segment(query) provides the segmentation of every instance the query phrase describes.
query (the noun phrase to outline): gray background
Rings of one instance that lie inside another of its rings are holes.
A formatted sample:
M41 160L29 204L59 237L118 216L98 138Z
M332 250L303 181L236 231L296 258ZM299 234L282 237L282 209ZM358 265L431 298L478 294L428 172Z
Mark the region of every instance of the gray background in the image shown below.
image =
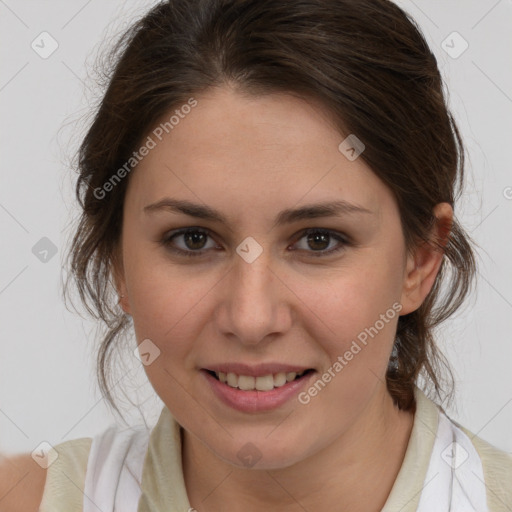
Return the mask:
M77 213L73 188L75 176L68 165L85 126L97 91L90 79L97 50L109 45L109 39L153 3L146 1L56 1L0 0L0 113L1 179L0 196L1 258L0 275L0 450L6 453L33 450L42 440L55 444L78 437L94 435L114 420L96 387L94 353L95 323L66 309L62 300L63 260L72 232L72 222ZM458 316L446 323L438 333L440 344L452 364L457 381L456 407L449 410L451 417L486 440L507 451L512 451L512 342L512 244L509 237L512 214L512 176L509 151L512 140L512 72L510 52L512 48L512 0L434 1L397 2L417 20L436 54L449 90L450 104L461 129L468 152L468 180L464 198L457 204L456 215L480 246L477 291ZM142 412L149 424L156 420L161 404L148 383L138 361L130 354L125 364L138 370L136 379L123 380L121 371L118 386L143 404ZM49 37L39 35L46 30L59 45L55 52L44 59L30 46L34 40L42 52L51 49ZM138 411L126 405L128 421L141 421ZM53 244L57 252L42 253L41 249ZM464 47L464 39L469 46L461 55L454 58Z

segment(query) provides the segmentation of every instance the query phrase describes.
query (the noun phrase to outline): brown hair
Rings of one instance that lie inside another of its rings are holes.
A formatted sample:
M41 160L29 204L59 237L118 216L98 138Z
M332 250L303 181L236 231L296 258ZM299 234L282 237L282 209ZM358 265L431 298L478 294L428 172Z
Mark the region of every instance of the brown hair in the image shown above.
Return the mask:
M118 410L109 390L110 360L117 338L126 333L129 321L117 304L111 278L121 232L123 204L128 177L120 181L104 199L95 194L129 158L162 115L205 90L230 83L249 95L283 92L317 100L328 109L341 134L353 133L367 146L361 157L393 192L399 208L406 246L409 251L424 240L436 244L430 237L430 229L434 224L433 207L442 201L453 205L463 186L464 150L457 127L448 109L437 62L415 22L392 2L385 0L190 0L159 3L123 34L111 52L110 79L94 119L79 149L76 194L82 210L70 251L70 270L87 311L107 326L97 358L100 389L114 409ZM437 245L446 254L434 285L423 304L415 311L399 318L396 336L397 361L387 372L387 386L396 404L403 410L415 410L413 389L421 374L439 397L453 394L453 380L448 364L434 343L433 330L461 306L471 287L475 271L475 261L470 239L455 218L446 246ZM447 387L442 383L447 374L451 378Z

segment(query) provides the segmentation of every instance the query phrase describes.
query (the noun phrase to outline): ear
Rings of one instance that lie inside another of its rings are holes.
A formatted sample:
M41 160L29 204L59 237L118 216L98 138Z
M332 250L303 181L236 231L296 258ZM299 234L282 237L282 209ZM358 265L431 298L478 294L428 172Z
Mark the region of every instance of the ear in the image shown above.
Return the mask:
M122 243L120 239L118 244L114 250L111 262L111 272L114 282L115 288L119 296L119 304L125 313L131 314L131 312L126 284L122 254Z
M404 315L412 312L419 308L433 286L444 256L444 248L447 244L453 221L453 209L449 203L444 202L436 205L433 211L436 221L431 230L429 243L424 242L415 248L413 253L408 255L404 278L402 293L400 301L403 307L399 314Z

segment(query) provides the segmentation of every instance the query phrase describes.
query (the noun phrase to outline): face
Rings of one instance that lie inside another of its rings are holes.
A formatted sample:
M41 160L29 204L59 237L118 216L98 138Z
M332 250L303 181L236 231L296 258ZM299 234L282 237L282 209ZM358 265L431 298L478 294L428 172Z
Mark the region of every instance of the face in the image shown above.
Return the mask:
M148 353L158 355L145 369L151 384L180 424L223 460L242 467L249 455L260 459L259 468L285 467L323 450L351 429L379 393L385 393L385 375L399 315L415 308L406 291L409 265L397 205L391 192L359 157L351 161L337 148L343 140L319 106L289 95L245 96L226 87L196 98L197 104L173 129L149 151L131 175L125 199L118 287L125 296L122 306L132 316L138 343L145 341ZM333 202L347 203L335 213L317 208L295 215L290 212ZM197 207L181 211L176 201L194 203Z

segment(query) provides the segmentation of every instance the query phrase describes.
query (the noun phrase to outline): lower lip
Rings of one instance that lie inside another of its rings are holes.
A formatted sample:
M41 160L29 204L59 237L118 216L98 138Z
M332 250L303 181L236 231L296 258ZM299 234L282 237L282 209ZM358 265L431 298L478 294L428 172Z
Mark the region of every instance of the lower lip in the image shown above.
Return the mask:
M200 370L211 387L215 395L225 404L237 410L244 412L256 412L269 411L278 408L299 393L306 385L316 372L311 372L294 381L288 382L284 385L269 391L244 391L230 386L218 380L205 370Z

